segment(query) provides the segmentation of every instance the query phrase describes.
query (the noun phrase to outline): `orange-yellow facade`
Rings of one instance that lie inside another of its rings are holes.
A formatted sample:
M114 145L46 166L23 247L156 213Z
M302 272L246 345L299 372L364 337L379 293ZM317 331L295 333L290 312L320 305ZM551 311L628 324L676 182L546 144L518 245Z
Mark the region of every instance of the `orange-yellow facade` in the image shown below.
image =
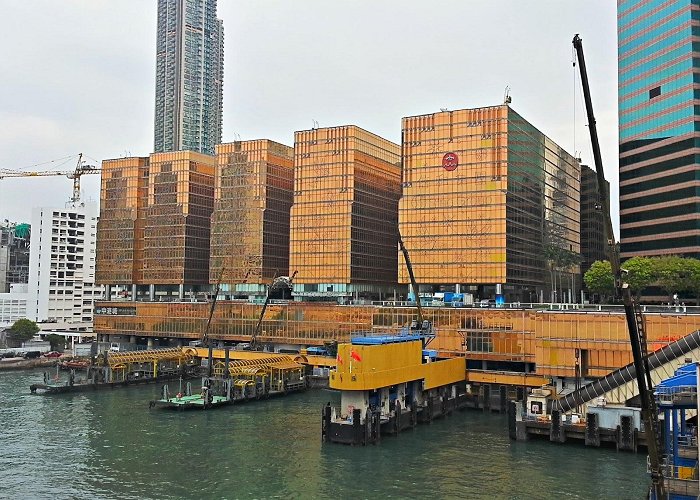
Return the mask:
M512 300L535 301L551 280L548 268L567 274L578 272L573 264L550 263L552 256L559 258L563 253L578 254L580 250L579 208L580 190L580 166L576 160L506 105L451 111L402 118L403 192L399 207L400 230L412 262L417 281L424 284L505 285ZM409 278L402 257L399 261L399 283L409 283Z
M290 210L293 199L293 148L268 140L252 140L221 144L216 147L218 164L215 181L214 208L212 218L210 283L239 284L266 284L277 275L287 275L289 271L289 226Z
M294 163L294 202L291 211L290 248L290 272L297 271L295 290L296 295L348 295L355 291L371 291L373 286L394 287L397 280L397 225L398 201L401 192L400 177L400 149L398 145L355 126L344 126L295 132Z
M576 364L575 351L579 350L583 377L599 377L631 362L629 339L623 312L559 312L528 310L449 308L424 308L424 317L435 325L437 333L429 348L439 350L443 355L465 357L472 362L487 361L526 363L539 376L574 377ZM259 338L261 342L303 345L320 345L329 340L347 342L357 331L395 332L415 318L416 309L366 306L343 306L327 303L293 303L271 304L267 309ZM183 339L197 340L204 330L209 310L208 303L174 302L100 302L95 319L95 331L100 334ZM217 305L209 332L213 339L243 342L250 339L259 318L260 305L220 300ZM646 314L646 326L650 350L657 349L700 328L700 315L668 314ZM106 309L114 311L117 315L100 313Z
M144 227L143 284L207 284L209 280L210 217L213 209L213 195L216 161L214 157L190 151L151 154L150 158L148 192L148 203L144 210Z
M97 229L96 268L96 280L97 284L118 285L129 285L139 281L140 261L143 251L143 225L142 210L148 185L149 157L130 157L126 158L106 160L102 161L100 216Z

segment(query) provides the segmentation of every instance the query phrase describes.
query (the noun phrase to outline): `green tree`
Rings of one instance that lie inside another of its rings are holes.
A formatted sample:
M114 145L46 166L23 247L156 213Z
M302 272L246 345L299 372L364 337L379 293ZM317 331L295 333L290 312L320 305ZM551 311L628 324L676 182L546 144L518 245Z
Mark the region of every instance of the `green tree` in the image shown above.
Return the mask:
M23 342L32 339L34 336L40 329L35 322L28 319L19 319L9 328L10 336L13 340Z
M55 334L50 334L46 336L45 340L49 341L51 346L51 350L56 351L64 351L65 347L65 337Z
M604 298L614 294L614 280L610 262L606 260L607 261L595 261L590 268L584 275L584 282L590 292L599 294L604 297Z
M656 282L670 297L674 294L689 289L689 270L686 259L676 256L664 256L656 259L657 273L657 277Z
M687 269L687 288L695 297L696 305L700 306L700 260L693 258L685 258Z
M622 278L630 287L631 292L639 299L643 290L657 281L659 268L658 263L658 259L637 256L629 259L623 263L621 267L629 272Z

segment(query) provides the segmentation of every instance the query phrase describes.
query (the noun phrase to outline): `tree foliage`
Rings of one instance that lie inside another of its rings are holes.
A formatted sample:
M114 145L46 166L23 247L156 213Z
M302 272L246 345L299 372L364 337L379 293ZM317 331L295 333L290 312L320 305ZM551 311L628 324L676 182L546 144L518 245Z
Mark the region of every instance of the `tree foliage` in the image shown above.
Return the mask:
M624 281L629 285L632 293L639 297L644 289L654 284L658 276L657 264L655 259L644 257L634 257L624 262L622 267L628 271L627 275L624 277Z
M65 337L55 334L48 334L45 339L50 342L51 350L56 351L64 351L65 347L66 341Z
M595 261L590 268L584 275L584 281L587 287L590 292L599 294L605 297L612 295L614 292L614 281L610 262L606 260L607 261Z
M32 339L34 336L40 329L35 322L28 319L19 319L9 328L10 336L14 340L23 342Z
M664 256L660 257L634 257L624 262L621 267L628 271L623 278L635 295L639 297L645 289L651 286L657 286L663 290L670 296L679 293L686 293L695 297L696 304L700 306L700 260L693 258L685 258L677 256ZM606 296L612 292L614 284L610 263L606 261L596 261L584 276L584 282L589 291Z

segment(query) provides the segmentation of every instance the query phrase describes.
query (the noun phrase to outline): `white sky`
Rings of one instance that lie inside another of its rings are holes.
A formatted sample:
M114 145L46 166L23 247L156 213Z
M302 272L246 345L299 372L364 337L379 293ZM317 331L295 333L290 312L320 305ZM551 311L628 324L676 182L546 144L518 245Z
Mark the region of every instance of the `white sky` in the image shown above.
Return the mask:
M611 182L614 225L618 227L616 2L604 0L219 0L219 15L225 26L224 123L223 140L269 138L293 146L293 131L311 128L315 119L322 126L354 124L399 143L401 117L438 111L500 104L509 85L513 108L557 143L593 166L580 83L573 75L571 38L579 32L583 40L607 180ZM79 151L92 163L128 155L148 155L153 147L156 16L155 0L0 0L3 26L0 41L0 169L23 169L35 164L75 155L68 163L55 162L34 169L72 170ZM63 177L0 179L0 220L28 221L33 206L61 206L71 196L72 182ZM99 175L83 176L84 199L99 199Z

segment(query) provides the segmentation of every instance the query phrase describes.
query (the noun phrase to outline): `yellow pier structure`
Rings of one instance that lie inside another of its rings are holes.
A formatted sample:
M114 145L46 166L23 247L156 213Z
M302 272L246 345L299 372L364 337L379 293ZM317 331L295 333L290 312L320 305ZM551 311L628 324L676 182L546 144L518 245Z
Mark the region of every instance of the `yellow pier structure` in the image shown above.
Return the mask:
M190 353L180 348L166 348L162 349L119 352L109 352L106 363L109 368L108 382L120 382L125 381L132 377L136 378L145 375L154 379L164 374L173 375L189 361L193 360L194 356Z
M330 387L341 391L341 404L338 409L327 405L323 410L322 436L325 441L352 444L364 444L378 442L382 433L397 433L420 422L427 422L465 406L467 402L465 375L467 361L463 358L442 359L437 357L437 351L424 349L424 337L416 335L382 336L353 338L352 343L338 345L337 368L330 372L329 383Z

